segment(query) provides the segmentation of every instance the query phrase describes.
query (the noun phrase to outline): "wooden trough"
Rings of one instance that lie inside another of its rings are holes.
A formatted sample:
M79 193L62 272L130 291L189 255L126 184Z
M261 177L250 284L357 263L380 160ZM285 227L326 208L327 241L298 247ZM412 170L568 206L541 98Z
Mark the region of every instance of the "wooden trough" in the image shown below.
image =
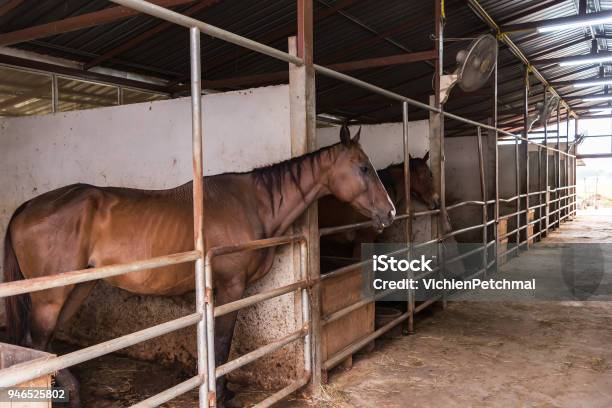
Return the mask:
M49 353L4 343L0 343L0 371L10 367L14 367L36 360L44 360L54 355ZM0 401L0 408L52 408L52 401L30 402L9 402L5 401ZM33 380L19 384L15 387L34 388L51 388L52 384L52 375L44 375Z

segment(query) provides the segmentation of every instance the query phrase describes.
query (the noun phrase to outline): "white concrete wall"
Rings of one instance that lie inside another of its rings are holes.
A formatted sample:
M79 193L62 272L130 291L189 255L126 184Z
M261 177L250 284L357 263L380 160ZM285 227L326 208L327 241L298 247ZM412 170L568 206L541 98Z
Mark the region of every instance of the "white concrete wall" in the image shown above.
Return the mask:
M365 152L370 156L372 163L376 169L383 169L391 164L403 162L403 148L402 123L385 123L387 124L365 125L362 126L360 141ZM409 122L409 152L414 157L421 157L429 150L429 125L427 120ZM317 128L318 147L322 147L339 142L339 127ZM351 135L355 134L360 126L350 126Z

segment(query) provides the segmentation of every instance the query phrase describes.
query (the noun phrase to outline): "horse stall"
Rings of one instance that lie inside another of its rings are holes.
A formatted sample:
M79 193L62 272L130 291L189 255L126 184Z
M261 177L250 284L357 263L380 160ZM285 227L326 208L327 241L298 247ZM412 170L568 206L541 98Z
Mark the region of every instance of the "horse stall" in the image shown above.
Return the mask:
M364 277L359 266L368 261L362 258L360 248L362 243L390 243L425 242L431 239L431 217L415 217L412 222L412 237L408 239L405 219L401 218L379 235L374 232L368 222L354 210L341 206L328 205L329 200L319 202L320 248L321 272L322 276L321 313L322 328L321 335L321 351L324 373L339 365L346 369L352 366L352 355L360 351L372 351L375 339L384 333L378 330L389 322L383 318L385 324L378 323L385 308L376 307L376 298L367 296L364 292ZM373 125L349 126L351 133L360 132L362 147L370 158L375 169L382 170L398 164L402 179L393 196L398 213L403 212L402 206L405 201L403 195L404 123L387 123ZM429 152L429 123L425 120L408 122L407 131L409 157L423 158ZM318 147L324 147L336 142L339 126L317 128ZM415 199L411 201L413 212L427 211L427 204ZM397 319L402 313L398 310L393 316Z
M19 204L41 193L72 183L151 189L163 189L183 184L191 179L191 141L187 136L191 131L190 98L182 98L163 101L23 118L0 118L2 160L0 164L0 186L5 193L1 197L0 235L4 236L9 219ZM205 116L203 132L206 144L204 151L205 175L229 172L241 172L291 158L289 86L285 85L206 95L202 99ZM167 297L135 295L100 281L71 324L61 328L57 338L80 347L90 346L190 314L196 307L194 294ZM233 343L232 356L244 354L296 330L299 325L301 311L299 301L292 292L242 311L239 315ZM301 362L299 358L301 345L292 344L231 374L231 381L267 389L283 387L297 378ZM124 354L137 359L183 366L187 373L195 373L197 356L195 327L191 327L121 350ZM279 252L270 273L247 290L249 295L293 283L299 276L299 264L294 261L300 254L292 248L285 246Z
M519 49L502 29L524 26L512 22L546 6L518 8L501 26L495 22L503 11L492 1L468 0L469 7L453 2L391 2L387 8L371 2L304 0L268 3L112 0L113 7L93 6L99 23L127 19L99 36L115 35L123 44L74 51L87 61L49 74L49 98L53 113L40 116L0 118L0 236L6 235L6 277L0 288L0 298L35 293L66 294L59 306L48 296L14 301L0 321L8 329L34 322L15 343L33 345L31 350L0 344L0 389L36 381L64 386L68 368L89 379L81 386L83 406L149 406L225 408L233 406L235 394L250 406L269 407L281 401L289 407L335 406L475 405L494 402L504 405L555 405L559 389L546 378L579 367L607 371L600 336L584 348L594 356L574 356L580 327L555 305L509 305L497 300L455 297L459 289L372 288L374 273L367 243L379 244L406 263L431 261L431 270L407 271L400 281L427 279L452 285L498 272L531 273L529 264L520 270L530 248L548 249L539 242L576 215L577 107L554 90L564 83L544 78L531 58L551 52L526 42ZM117 87L117 106L61 112L58 82L78 70L86 81L112 72L131 84L140 74L115 68L143 69L138 53L167 62L154 70L165 79L151 84L169 99L121 106L128 88ZM43 210L60 206L77 186L36 199L44 193L74 183L92 184L115 199L97 207L99 224L109 226L112 206L133 205L130 215L141 220L110 231L102 261L83 238L80 212L67 204L62 208L79 222L63 224ZM60 271L48 262L51 273L25 274L22 260L62 258L48 249L68 235L78 239L78 267ZM67 32L92 29L91 16L66 8ZM28 209L32 215L28 239L14 239L15 218ZM156 208L145 198L168 189L181 206ZM540 277L560 271L552 252L534 262ZM85 301L67 325L61 313L76 287L76 302ZM606 383L583 372L557 385ZM0 34L8 45L14 35L25 44L37 35L17 29ZM547 94L557 97L557 126L549 126ZM94 377L114 376L113 370L131 372L109 383L86 383ZM14 9L27 14L16 0L0 8L0 20ZM78 383L68 381L72 407L78 408ZM116 288L130 276L144 277L134 287ZM584 306L600 327L606 313ZM59 349L43 355L32 348L47 349L54 335ZM52 43L55 53L69 48L71 41ZM564 110L568 132L561 136L560 109ZM539 100L536 87L543 86L541 107L528 105ZM11 56L13 63L30 50L26 47ZM48 227L53 233L41 234L31 225ZM570 142L570 115L575 121L574 139ZM44 22L50 38L58 27ZM536 120L549 130L530 130ZM328 385L328 374L337 367L337 377ZM377 16L377 29L363 22ZM589 2L580 2L580 14L589 9ZM151 249L159 240L164 253ZM513 390L497 400L502 388ZM317 22L317 55L313 33ZM514 63L526 65L521 75ZM44 40L28 46L44 48ZM538 397L528 400L525 389Z

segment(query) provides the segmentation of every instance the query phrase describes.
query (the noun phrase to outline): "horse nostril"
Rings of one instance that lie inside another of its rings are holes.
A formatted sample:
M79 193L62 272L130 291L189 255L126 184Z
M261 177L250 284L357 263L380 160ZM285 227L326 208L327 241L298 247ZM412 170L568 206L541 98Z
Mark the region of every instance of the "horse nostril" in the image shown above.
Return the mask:
M396 214L396 210L394 209L393 209L389 211L388 216L390 220L393 220Z

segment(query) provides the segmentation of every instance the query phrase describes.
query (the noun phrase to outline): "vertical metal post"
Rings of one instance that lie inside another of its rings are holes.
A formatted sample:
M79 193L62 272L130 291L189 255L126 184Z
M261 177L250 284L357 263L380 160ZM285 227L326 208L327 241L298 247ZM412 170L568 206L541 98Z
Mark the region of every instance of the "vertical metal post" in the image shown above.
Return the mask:
M547 121L544 125L544 145L546 146L544 149L545 158L544 163L545 169L544 173L545 187L545 224L544 228L545 234L543 234L547 236L549 225L550 217L549 219L550 204L549 202L550 196L548 164L548 130L547 128L548 124ZM547 102L547 89L545 86L544 91L544 95L543 106L546 106ZM542 234L539 236L543 237Z
M437 153L439 165L437 170L438 176L437 184L439 188L440 206L440 210L437 221L438 251L438 260L443 277L445 274L445 264L444 241L442 238L444 235L444 226L447 216L445 196L445 164L444 141L444 115L438 113L437 118L437 130L438 151ZM445 11L444 0L435 0L435 25L437 58L435 64L434 84L435 86L435 106L441 111L444 109L440 99L440 79L443 74L444 40L444 29ZM443 306L446 307L446 292L443 295Z
M525 190L526 194L525 201L525 227L526 249L529 250L529 218L530 198L529 194L530 192L529 183L530 179L529 168L529 143L524 140L525 160ZM525 67L525 79L523 100L524 106L524 135L525 139L528 139L528 111L529 85L529 69Z
M480 182L481 194L483 203L482 210L482 221L483 225L482 232L483 246L482 257L483 271L485 277L487 274L487 267L488 263L487 256L487 224L488 220L487 207L487 200L485 176L482 142L481 127L477 126L477 138L478 150L479 164Z
M410 161L409 144L409 108L407 102L402 102L403 133L403 142L404 164L403 168L404 174L404 200L405 204L404 213L409 215L406 219L406 244L408 248L407 256L409 259L412 255L412 221L411 211L412 207L411 198ZM407 309L409 316L405 329L411 334L414 330L414 316L415 296L414 289L408 290ZM410 270L410 279L413 278L413 274Z
M516 203L516 209L517 213L516 218L516 249L515 253L518 257L520 250L520 220L521 216L520 211L521 206L520 203L521 199L520 198L521 191L520 186L520 179L519 156L519 139L515 137L515 166L516 196L517 194Z
M493 124L495 128L494 135L495 152L494 156L495 186L495 197L494 212L495 222L494 226L495 242L495 251L494 255L495 257L496 273L499 273L499 246L500 242L499 235L499 180L499 158L498 137L498 133L497 129L498 125L498 60L496 60L494 72L494 120Z
M538 156L538 220L539 240L542 240L543 236L543 221L542 216L543 218L542 195L542 149L538 144L537 148Z
M568 221L570 217L569 198L570 190L569 185L570 187L569 180L569 164L570 160L569 151L569 129L570 111L568 108L567 113L566 122L565 145L565 153L568 153L565 157L565 200L562 200L565 206L565 216Z
M555 177L556 191L555 195L556 203L555 209L557 212L555 217L557 222L556 227L559 228L560 226L560 197L561 177L560 170L561 164L560 143L560 108L561 104L558 102L557 109L556 128L557 132L556 147L557 151L555 152L556 156L555 165Z
M306 374L312 375L312 349L311 342L312 338L311 333L311 323L310 302L308 288L303 288L301 291L301 302L302 326L306 325L309 327L308 331L303 340L303 350L304 370ZM308 245L307 241L303 240L300 243L300 280L308 280Z
M124 89L122 86L118 86L120 87L117 87L118 94L117 95L117 103L119 106L124 104Z
M573 217L575 217L577 208L576 202L577 200L577 189L576 166L576 157L574 157L573 164L573 170L572 168L573 176L573 183L574 187L572 190L574 195L573 198L573 204L572 213ZM574 126L574 141L578 136L579 120L576 116ZM577 156L578 152L577 153L578 146L574 145L574 155Z
M59 112L59 95L58 80L57 75L53 74L52 75L51 93L52 99L51 97L52 103L52 112L55 113Z
M203 231L204 219L204 205L202 149L202 122L200 34L199 28L191 27L190 32L190 57L191 91L193 173L193 208L194 230L194 249L200 252L200 256L195 263L196 310L202 316L197 325L197 352L198 372L201 383L199 387L199 401L200 407L209 407L209 375L207 329L211 329L207 323L207 313L208 305L211 301L212 291L208 292L205 273L205 255ZM213 384L215 377L213 373Z

